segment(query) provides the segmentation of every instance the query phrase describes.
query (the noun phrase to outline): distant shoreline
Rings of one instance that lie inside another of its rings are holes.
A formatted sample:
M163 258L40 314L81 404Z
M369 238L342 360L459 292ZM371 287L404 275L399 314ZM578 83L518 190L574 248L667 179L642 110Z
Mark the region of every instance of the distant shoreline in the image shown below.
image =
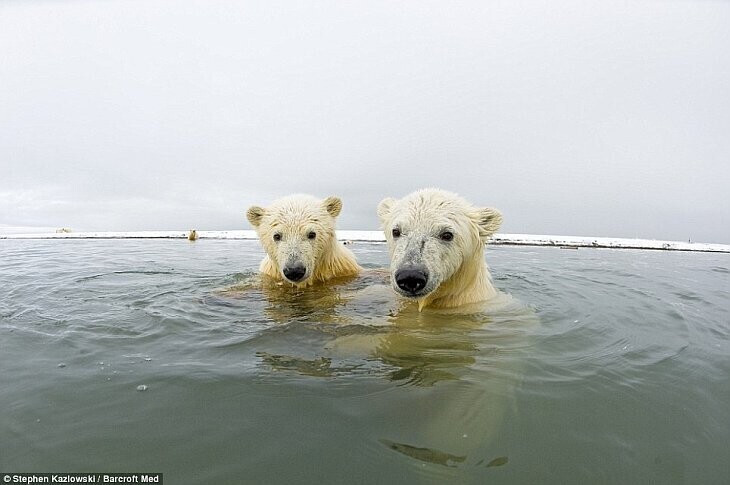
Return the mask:
M495 234L490 241L490 245L549 246L564 248L582 248L640 249L657 250L730 253L730 245L641 239L571 236L516 234ZM137 231L133 232L74 232L0 235L0 239L187 239L190 231ZM231 231L196 231L198 239L230 239L253 240L258 238L253 230L233 230ZM337 232L338 239L344 241L378 243L386 242L381 231L353 231L343 230Z

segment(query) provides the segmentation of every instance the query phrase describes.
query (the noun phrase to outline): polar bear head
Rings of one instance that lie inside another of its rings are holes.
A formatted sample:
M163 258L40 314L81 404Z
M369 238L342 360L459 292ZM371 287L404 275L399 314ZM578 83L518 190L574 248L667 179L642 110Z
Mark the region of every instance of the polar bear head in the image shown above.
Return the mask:
M420 307L439 299L444 302L443 306L457 306L459 302L484 299L487 290L493 291L483 255L485 242L501 226L502 216L496 209L474 207L456 194L438 189L421 189L401 199L386 198L379 203L378 212L390 251L392 284L396 292L410 299L419 300Z
M351 259L354 267L359 269L351 254L336 242L335 221L342 208L342 201L337 197L329 197L323 200L307 195L298 194L279 199L266 208L255 206L250 207L247 212L247 218L256 231L267 254L261 266L261 271L276 279L282 279L298 286L306 286L315 280L323 281L336 276L343 276L342 272L353 271L348 265ZM343 264L348 269L343 271Z

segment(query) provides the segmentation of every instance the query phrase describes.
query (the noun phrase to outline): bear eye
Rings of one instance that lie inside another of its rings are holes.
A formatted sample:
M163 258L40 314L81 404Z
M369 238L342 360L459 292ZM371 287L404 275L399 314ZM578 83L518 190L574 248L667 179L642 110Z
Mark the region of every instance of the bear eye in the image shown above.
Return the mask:
M401 236L401 232L400 229L396 228L393 228L392 231L392 236L395 238L397 238Z
M453 233L449 231L445 231L439 234L439 238L444 241L452 241L453 239Z
M275 233L273 236L273 240L278 242L279 241L282 239L282 235L279 233Z
M311 240L315 239L316 237L316 233L314 231L310 231L307 235L307 238Z

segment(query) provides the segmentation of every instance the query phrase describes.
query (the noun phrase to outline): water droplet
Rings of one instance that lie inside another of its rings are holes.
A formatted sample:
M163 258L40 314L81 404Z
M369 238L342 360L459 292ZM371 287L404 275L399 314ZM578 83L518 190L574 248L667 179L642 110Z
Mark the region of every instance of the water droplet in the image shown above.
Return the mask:
M58 366L59 368L63 368L67 366L66 365L65 363L59 363Z
M136 387L137 391L146 391L148 387L145 385L140 385Z

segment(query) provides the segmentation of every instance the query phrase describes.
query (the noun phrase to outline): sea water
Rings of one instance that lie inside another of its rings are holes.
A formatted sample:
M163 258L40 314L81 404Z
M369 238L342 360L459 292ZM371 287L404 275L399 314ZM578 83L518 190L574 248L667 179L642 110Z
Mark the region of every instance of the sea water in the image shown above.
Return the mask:
M4 240L0 242L0 472L162 472L166 483L718 483L729 483L730 460L730 255L629 250L489 247L486 255L497 287L507 295L498 303L470 312L420 312L396 300L380 268L387 267L387 249L381 244L355 244L351 248L368 272L361 278L305 291L262 284L255 273L263 254L256 241L182 240Z

